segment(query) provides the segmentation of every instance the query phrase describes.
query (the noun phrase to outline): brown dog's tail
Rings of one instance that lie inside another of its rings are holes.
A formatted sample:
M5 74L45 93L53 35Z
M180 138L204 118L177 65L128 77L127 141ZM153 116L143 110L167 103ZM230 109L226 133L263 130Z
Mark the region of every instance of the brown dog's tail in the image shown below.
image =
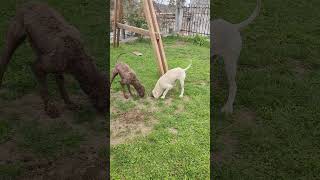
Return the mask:
M111 79L110 82L110 87L114 79L118 74L118 70L115 68L112 73Z
M26 36L26 32L24 28L23 23L19 21L18 15L13 19L12 19L11 23L9 26L5 39L4 48L1 55L0 60L0 86L1 88L3 76L7 68L7 66L14 52L21 43L25 40Z
M118 69L117 71L116 66L114 70L113 70L110 82L110 87L114 79L118 74ZM118 55L116 59L116 63L117 65L119 58L123 55L127 53L122 53Z
M261 0L257 0L257 4L255 9L249 18L242 22L235 25L238 27L239 31L240 31L250 24L250 23L254 22L253 21L258 15L260 11L261 5Z
M116 63L118 63L119 58L123 55L127 53L122 53L118 55L116 59Z

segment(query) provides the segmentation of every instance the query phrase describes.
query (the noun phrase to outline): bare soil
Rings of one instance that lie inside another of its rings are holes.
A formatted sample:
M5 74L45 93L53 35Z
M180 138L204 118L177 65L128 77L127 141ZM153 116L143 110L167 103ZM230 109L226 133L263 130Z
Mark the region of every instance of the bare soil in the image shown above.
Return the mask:
M98 153L100 149L106 145L105 133L96 133L87 123L79 124L75 123L74 118L74 112L67 110L62 101L57 102L57 103L61 112L61 117L54 119L49 118L44 112L40 96L34 94L30 94L11 102L0 102L0 117L6 117L15 116L18 124L30 123L35 121L38 122L41 127L45 128L55 123L63 122L68 128L81 132L86 132L85 141L80 144L80 148L76 150L73 154L57 156L54 159L50 158L41 157L26 149L19 148L18 141L19 136L17 132L7 141L0 146L0 164L10 164L21 163L25 171L19 179L106 179L106 160L99 157ZM81 105L89 103L88 100L82 97L72 97L73 100ZM94 121L101 124L101 126L106 126L106 121L104 117L96 116Z
M123 97L121 92L111 93L111 111L114 115L115 113L115 118L111 119L111 137L110 139L111 145L116 145L125 143L129 141L138 137L142 137L147 135L151 132L153 128L159 121L153 116L153 113L157 111L156 105L154 100L150 97L141 98L136 100L132 100L132 97L126 99ZM112 105L115 100L125 102L134 101L132 102L136 105L127 112L123 112Z

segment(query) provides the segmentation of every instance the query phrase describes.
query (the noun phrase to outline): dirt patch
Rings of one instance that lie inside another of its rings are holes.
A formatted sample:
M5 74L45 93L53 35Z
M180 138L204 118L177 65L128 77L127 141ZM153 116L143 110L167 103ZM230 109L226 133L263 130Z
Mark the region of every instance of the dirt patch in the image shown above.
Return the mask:
M239 124L243 126L251 127L255 125L256 124L255 119L256 121L256 113L252 111L249 110L249 109L246 109L242 110L236 111L234 115L233 115L235 122L235 123Z
M179 104L176 109L175 111L177 114L181 113L185 111L185 108L184 104Z
M151 132L153 128L153 127L157 122L157 120L148 113L143 112L140 110L134 109L127 112L125 112L120 115L115 119L114 118L111 122L111 145L115 145L124 143L127 141L139 136L145 136Z
M305 63L301 61L295 60L291 60L288 65L291 69L293 72L297 73L298 76L303 76L307 74L309 71L310 73L311 67L312 66L310 66Z
M111 92L111 111L115 117L111 119L111 145L116 145L125 143L137 137L144 136L148 135L152 130L153 128L158 122L153 115L154 112L158 112L157 103L153 98L147 96L143 98L130 97L128 100L124 98L121 92ZM118 109L115 105L116 102L127 103L131 103L133 108L130 108L125 112Z
M87 156L87 152L83 153L71 158L66 158L53 161L47 160L39 160L36 162L28 163L27 169L28 173L24 175L23 179L63 179L105 179L107 176L104 163L106 162L98 158L90 158L90 156Z
M164 100L164 102L166 105L167 106L171 106L173 102L171 101L173 101L172 98L168 98Z
M122 92L117 92L111 91L111 111L112 115L111 124L111 145L116 145L125 143L137 137L149 135L148 134L152 131L154 126L159 122L153 115L155 113L164 110L157 104L161 101L164 105L162 106L167 107L171 106L175 103L173 98L160 99L156 100L154 98L147 96L143 98L130 97L129 99L125 99L122 94ZM131 104L129 110L124 111L117 107L117 103L126 104L126 103ZM175 112L178 113L185 111L185 107L183 103L177 105ZM190 101L190 97L184 96L182 101L186 102ZM176 135L177 130L171 128L170 132Z
M92 121L88 122L80 123L75 122L75 112L69 110L65 107L63 102L59 99L56 103L61 111L61 117L54 119L49 118L43 110L43 104L39 95L33 94L29 94L11 102L0 101L0 117L9 117L14 115L18 127L15 127L12 137L7 141L1 144L0 149L0 164L4 164L6 165L20 163L22 164L23 172L22 176L18 179L65 179L69 178L82 179L86 179L83 177L88 177L87 179L102 179L107 176L105 175L106 160L99 157L98 153L101 148L105 146L106 139L103 131L98 132L91 126L106 126L107 123L104 117L98 115L94 117ZM72 154L58 154L57 156L48 158L43 156L40 156L27 149L20 147L18 140L20 138L19 127L27 124L34 123L36 122L41 129L45 129L57 123L61 123L70 130L85 134L85 139L81 142L80 147L72 151ZM73 96L72 100L82 106L92 106L85 97L79 96Z
M168 128L168 131L172 134L177 135L178 134L178 130L175 128Z
M238 143L237 140L228 133L223 133L225 134L220 135L216 141L217 143L215 144L219 144L221 146L218 151L212 153L212 159L215 164L219 164L224 163L231 160L236 150L236 147Z
M242 110L236 111L234 115L232 115L233 121L234 119L233 123L221 131L217 137L216 142L219 146L215 152L213 152L212 157L213 162L218 165L226 162L231 161L236 152L236 150L238 143L237 139L231 135L230 128L234 127L239 128L253 128L256 124L256 113L248 109L244 109Z

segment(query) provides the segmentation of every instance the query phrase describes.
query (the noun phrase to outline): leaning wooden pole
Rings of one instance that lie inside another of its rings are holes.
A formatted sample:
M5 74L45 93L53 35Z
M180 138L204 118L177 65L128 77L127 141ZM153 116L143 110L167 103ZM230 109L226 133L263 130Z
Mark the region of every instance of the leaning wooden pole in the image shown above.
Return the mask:
M155 13L153 5L152 0L145 0L144 3L144 10L147 22L148 22L149 30L149 35L151 39L155 55L156 55L157 60L160 73L162 75L166 73L168 69L162 41L158 24L157 22Z
M159 48L157 48L157 44L156 40L154 24L153 24L151 15L150 8L148 1L149 0L145 0L144 3L144 10L147 22L148 22L149 30L149 36L150 36L153 47L154 52L156 56L158 67L161 75L163 75L165 72L163 68L163 66L160 53L159 50Z
M161 37L160 30L156 15L152 0L148 0L148 1L150 8L152 19L155 28L156 34L157 49L158 47L159 49L159 50L163 67L165 74L168 70L168 67L164 50L163 45L162 39Z

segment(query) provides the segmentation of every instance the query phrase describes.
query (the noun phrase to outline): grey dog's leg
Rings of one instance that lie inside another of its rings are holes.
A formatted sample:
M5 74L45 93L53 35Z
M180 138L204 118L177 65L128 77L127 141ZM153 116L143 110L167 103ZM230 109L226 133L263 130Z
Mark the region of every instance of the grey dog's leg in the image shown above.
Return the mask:
M225 70L227 75L229 86L229 92L228 99L226 103L222 109L222 112L231 113L233 112L233 105L235 98L237 89L236 80L237 61L238 57L237 55L229 55L224 57L225 65Z
M5 39L4 48L2 54L0 58L0 86L1 86L4 73L9 62L16 48L25 40L26 36L26 32L22 24L18 20L16 16L11 22L7 31L7 33Z
M40 90L40 94L44 103L44 108L47 114L52 118L56 118L60 115L57 108L51 103L49 99L49 95L47 81L47 72L43 70L42 63L41 65L41 60L39 60L34 64L32 65L32 69L39 84Z
M55 77L57 84L58 85L61 96L63 99L68 108L69 109L74 110L79 108L76 104L71 101L69 96L66 90L65 86L65 82L64 75L62 74L56 74Z

